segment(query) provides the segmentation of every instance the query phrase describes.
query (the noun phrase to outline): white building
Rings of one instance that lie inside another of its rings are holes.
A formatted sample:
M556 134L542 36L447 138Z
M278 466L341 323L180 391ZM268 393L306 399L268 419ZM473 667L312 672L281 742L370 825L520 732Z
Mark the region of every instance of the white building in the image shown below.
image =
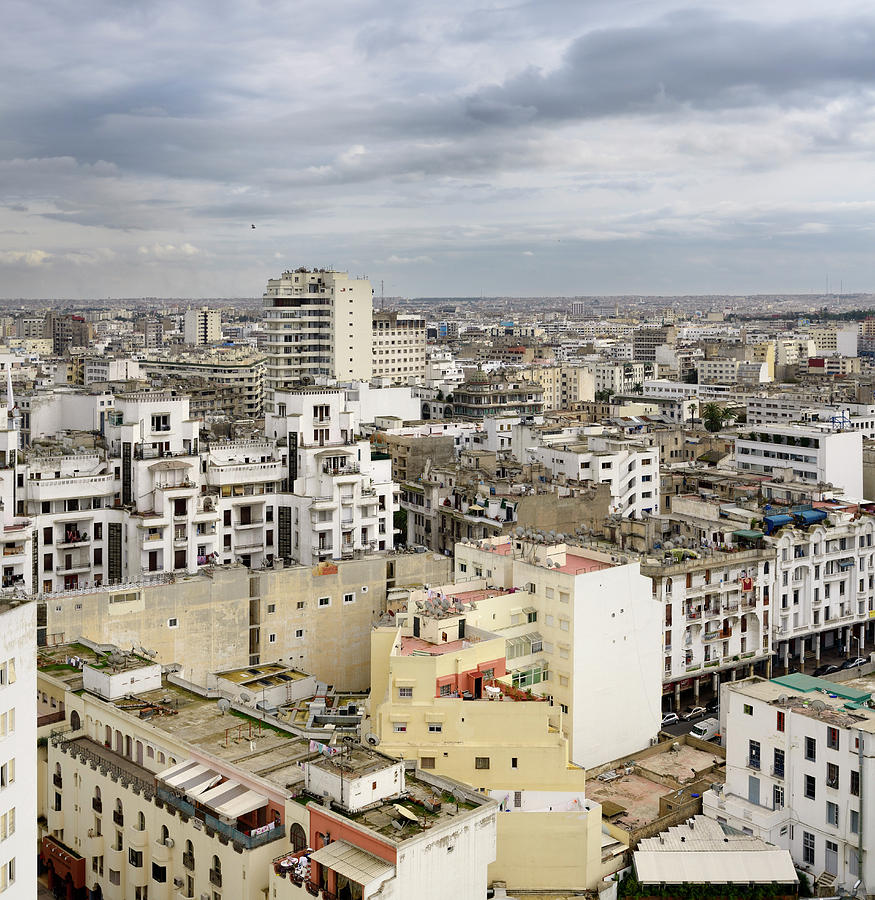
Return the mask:
M141 377L140 367L138 361L126 358L95 357L84 360L84 382L85 386L98 382L135 380Z
M520 624L530 623L530 632L508 652L508 665L514 668L514 683L551 698L561 709L572 762L588 768L641 751L658 732L661 718L661 631L664 609L653 595L650 581L641 574L638 562L616 562L607 554L559 543L533 544L505 536L473 543L457 543L455 550L455 580L484 579L490 585L521 590L518 609L512 610ZM469 614L471 625L491 629L494 623L476 619L476 611ZM622 709L617 709L617 697L623 697Z
M290 523L278 522L282 534L289 528L292 539L291 552L279 554L307 562L340 557L368 551L391 549L393 545L393 512L397 507L391 475L391 459L371 460L370 442L359 438L359 424L355 415L346 408L344 391L322 388L311 388L293 392L277 392L275 398L276 412L265 417L267 433L286 446L288 455L287 492L281 499L281 516L291 516Z
M0 607L0 893L10 891L9 896L34 897L37 889L35 848L37 844L37 765L36 761L37 715L45 712L35 701L37 689L36 670L36 622L37 604L32 602L3 601Z
M373 377L386 379L395 384L420 384L425 376L426 356L426 342L425 319L417 316L399 314L397 311L380 311L373 312Z
M264 296L264 324L267 352L266 409L273 410L273 393L302 383L302 379L323 376L341 380L360 379L370 381L373 369L372 287L367 279L352 279L342 271L300 269L287 271L278 278L269 280Z
M658 512L660 503L659 450L634 441L597 436L592 436L574 443L526 448L525 462L541 464L556 477L563 477L569 480L609 483L611 487L611 513L634 518Z
M762 425L757 431L739 436L736 442L736 465L741 472L774 475L784 471L795 480L812 483L829 483L843 490L847 498L863 499L862 433L852 431L839 431L829 425Z
M721 715L725 720L726 782L721 791L707 791L702 806L710 817L790 851L795 864L829 894L855 894L862 878L863 893L870 897L875 883L875 860L871 851L871 826L862 813L875 802L875 772L870 765L875 739L875 712L867 706L872 695L828 681L793 675L769 681L756 678L723 686Z
M222 336L221 327L221 314L219 310L202 307L198 309L190 309L185 313L184 326L184 339L186 344L193 345L201 345L213 343L220 341Z

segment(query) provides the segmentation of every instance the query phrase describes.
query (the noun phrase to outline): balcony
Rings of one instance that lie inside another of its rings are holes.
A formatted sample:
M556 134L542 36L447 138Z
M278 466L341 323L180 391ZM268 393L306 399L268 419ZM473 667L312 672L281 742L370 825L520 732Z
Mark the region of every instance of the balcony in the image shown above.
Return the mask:
M195 807L192 803L159 785L157 789L158 797L168 805L177 809L186 815L200 819L205 826L246 849L252 849L286 837L285 825L280 824L264 826L265 830L257 829L258 833L252 833L238 829L239 821L233 825L219 819L204 807ZM190 858L187 862L183 853L183 865L187 868L194 869L194 860Z
M195 867L194 858L194 854L187 852L183 852L182 857L182 862L184 867L188 870L193 871Z
M90 571L91 567L90 561L82 561L80 562L72 563L69 565L60 565L55 567L56 574L61 575L81 574Z
M112 818L114 823L119 826L124 826L124 816L122 811L118 810L114 810L112 814Z
M102 799L98 797L92 797L92 809L97 813L102 813L103 809Z
M62 775L58 773L54 773L52 779L53 785L58 788L62 788Z
M747 767L756 770L760 770L761 766L761 760L759 756L755 757L748 757L747 762Z
M82 533L78 532L66 532L62 540L58 541L55 545L56 549L68 549L81 546L90 543L90 536L86 533Z
M79 760L81 764L94 764L99 769L126 787L140 791L148 800L155 794L155 780L153 774L133 761L86 737L71 737L71 731L57 731L50 736L50 741L63 752ZM102 811L102 800L93 797L91 806L97 811Z
M350 463L341 467L336 467L329 464L323 464L322 468L322 472L328 475L341 477L360 474L361 471L359 463Z
M263 525L264 521L263 517L256 517L258 518L253 518L248 521L243 521L239 520L234 522L234 527L240 529L259 527Z
M771 773L772 777L780 779L784 779L785 775L785 769L783 765L781 766L772 766Z
M217 887L222 887L222 876L221 872L214 869L209 869L209 880L211 884Z

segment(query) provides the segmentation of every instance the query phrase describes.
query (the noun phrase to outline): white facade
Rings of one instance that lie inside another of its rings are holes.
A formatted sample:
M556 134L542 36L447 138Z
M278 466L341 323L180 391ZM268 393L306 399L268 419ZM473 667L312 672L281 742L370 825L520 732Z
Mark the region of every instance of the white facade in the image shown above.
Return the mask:
M37 734L36 681L36 603L26 602L19 605L3 604L0 608L0 893L8 890L11 897L35 897L37 890L36 851L37 843L37 772L36 749Z
M703 803L705 814L789 850L797 867L807 872L812 882L820 878L832 894L854 894L857 881L862 877L866 895L871 896L875 879L875 860L871 851L871 823L860 814L875 802L875 772L870 765L875 739L875 714L864 706L848 707L840 685L834 692L832 682L821 682L833 697L819 691L794 689L791 678L778 682L753 679L723 687L722 714L725 718L726 782L721 792L707 791ZM859 868L859 847L864 849L864 871Z
M278 279L269 279L264 297L264 326L267 337L266 409L273 410L274 393L301 383L302 379L323 376L341 380L358 379L369 381L373 373L372 302L373 292L368 279L351 279L346 272L299 269L285 272Z
M396 507L394 486L391 479L391 460L371 460L370 442L358 438L359 427L356 416L346 408L344 391L314 388L295 392L277 392L275 400L277 412L266 416L268 434L286 444L289 456L288 491L280 500L290 508L292 541L291 555L306 563L369 551L391 549L393 544L393 513Z
M837 431L828 426L796 425L762 425L757 431L739 436L736 442L736 463L739 471L772 475L785 472L795 480L811 483L829 483L843 490L847 498L863 499L862 433L852 431Z
M479 542L484 548L462 542L455 547L455 578L458 583L468 578L485 578L489 584L526 591L520 598L518 614L531 607L536 615L529 626L541 640L541 648L512 660L516 676L537 673L537 682L530 678L518 681L560 706L572 761L588 768L641 751L658 732L661 718L661 648L662 604L653 597L650 580L641 574L638 562L614 563L608 555L564 544L533 545L504 536ZM472 625L493 628L492 621L478 622L475 613L467 613Z
M136 360L124 358L117 359L100 357L86 359L84 363L84 382L86 386L96 382L134 380L141 377L139 364Z
M627 517L640 518L646 513L658 513L660 502L659 452L657 448L648 448L634 442L597 437L589 437L584 444L572 444L568 447L556 446L530 447L526 449L526 462L540 463L556 477L611 484L611 512Z
M221 314L219 310L204 307L197 309L191 309L186 312L184 322L184 339L186 344L193 345L201 345L213 343L220 341L222 336L221 327Z
M425 374L426 356L426 342L425 319L417 316L401 315L394 311L375 311L373 315L373 378L386 378L394 384L416 384L421 382Z

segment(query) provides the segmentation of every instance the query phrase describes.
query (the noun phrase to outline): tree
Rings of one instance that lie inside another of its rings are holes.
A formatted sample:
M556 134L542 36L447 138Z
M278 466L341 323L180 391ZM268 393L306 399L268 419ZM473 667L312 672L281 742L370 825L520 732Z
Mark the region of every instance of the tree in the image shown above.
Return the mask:
M708 402L702 409L702 420L705 427L709 432L715 432L720 430L726 420L730 419L732 414L715 402Z
M643 385L640 383L635 383L632 388L632 393L640 395L643 394Z
M609 402L611 398L612 394L609 389L602 389L596 391L594 397L596 402L605 403Z
M408 515L406 509L402 508L395 511L393 515L393 528L395 532L394 539L394 544L407 544L407 521Z

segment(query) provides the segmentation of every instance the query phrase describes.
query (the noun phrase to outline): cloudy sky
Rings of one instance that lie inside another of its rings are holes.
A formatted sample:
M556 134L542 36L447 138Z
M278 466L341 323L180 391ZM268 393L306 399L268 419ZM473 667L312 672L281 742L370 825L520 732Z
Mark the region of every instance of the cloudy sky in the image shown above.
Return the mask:
M854 291L875 290L875 8L866 2L791 0L680 3L636 0L353 0L278 2L267 0L5 0L0 45L0 297L257 296L267 278L292 265L330 265L385 282L386 295L550 294L823 291L827 281Z

